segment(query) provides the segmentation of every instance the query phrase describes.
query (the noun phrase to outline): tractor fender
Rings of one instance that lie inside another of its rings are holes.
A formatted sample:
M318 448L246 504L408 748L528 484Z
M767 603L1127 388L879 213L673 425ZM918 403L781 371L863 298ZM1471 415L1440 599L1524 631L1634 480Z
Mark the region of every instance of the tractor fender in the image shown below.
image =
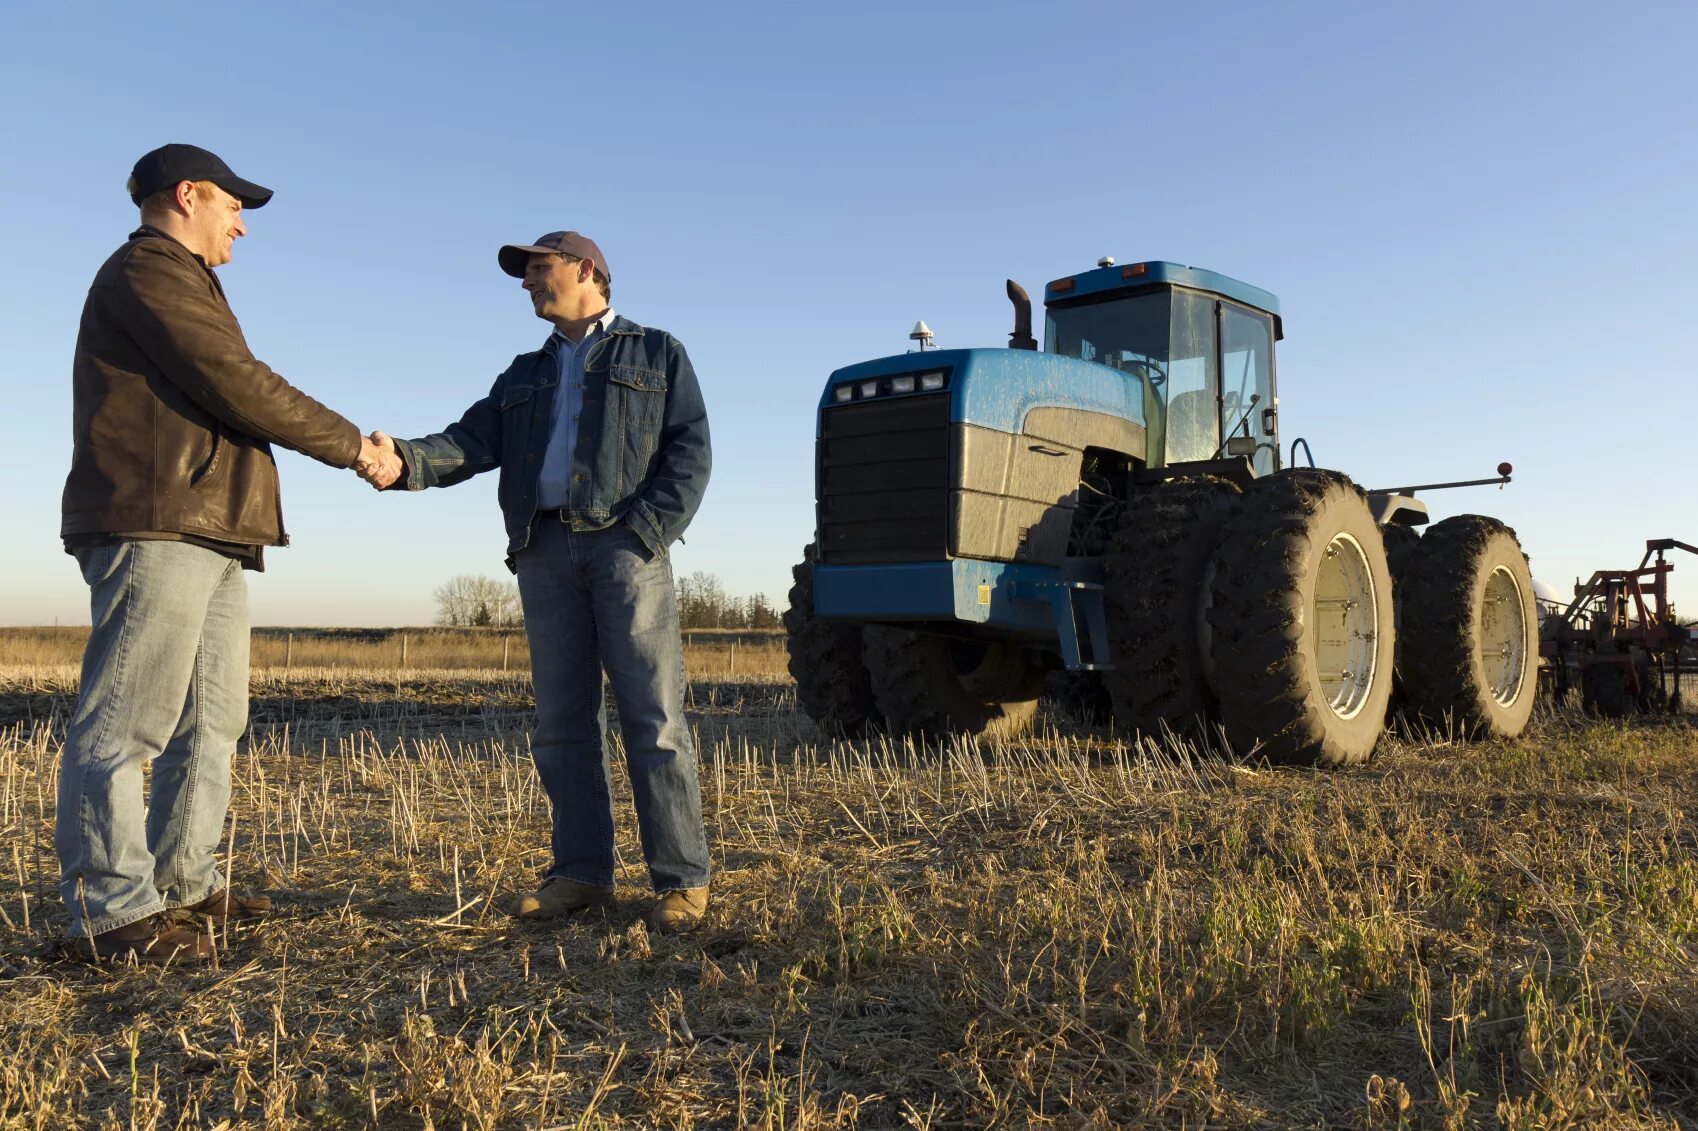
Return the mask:
M1412 496L1386 492L1368 493L1368 504L1377 524L1384 526L1392 525L1413 526L1426 525L1429 521L1429 513L1424 503Z

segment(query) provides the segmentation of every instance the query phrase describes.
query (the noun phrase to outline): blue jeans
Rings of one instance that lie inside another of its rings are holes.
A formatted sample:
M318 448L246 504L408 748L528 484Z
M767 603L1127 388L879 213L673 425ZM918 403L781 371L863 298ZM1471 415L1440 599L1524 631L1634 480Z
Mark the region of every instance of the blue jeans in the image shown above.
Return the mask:
M549 875L605 888L614 887L614 831L602 672L605 668L619 713L644 858L656 893L709 885L709 856L702 819L696 755L684 711L685 677L677 604L669 556L652 553L632 529L622 524L594 532L573 532L557 520L544 518L515 561L530 650L538 718L532 745L534 764L552 805L552 864Z
M213 551L179 541L124 541L114 545L80 549L75 553L91 592L92 630L83 660L79 699L62 754L54 840L61 870L60 889L72 917L73 936L108 932L171 908L195 903L225 887L216 859L230 796L232 755L246 724L248 704L249 620L246 583L239 563ZM143 770L152 763L151 796L144 809Z

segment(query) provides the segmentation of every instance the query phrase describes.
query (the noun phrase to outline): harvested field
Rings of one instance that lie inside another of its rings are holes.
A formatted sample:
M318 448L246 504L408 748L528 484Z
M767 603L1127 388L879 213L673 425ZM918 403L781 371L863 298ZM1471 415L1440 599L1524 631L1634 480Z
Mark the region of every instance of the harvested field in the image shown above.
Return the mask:
M0 669L0 1127L1111 1127L1690 1127L1698 1122L1698 831L1687 808L1698 784L1698 734L1683 720L1610 725L1547 716L1519 743L1388 742L1368 768L1335 774L1257 770L1125 744L1062 724L1027 742L987 749L821 743L779 673L732 679L694 662L692 692L717 883L707 928L686 939L649 937L640 922L645 882L623 780L619 784L622 899L615 911L559 927L516 926L500 908L545 865L546 807L528 763L529 685L523 674L494 671L263 671L255 677L253 731L238 760L231 844L235 877L276 897L277 916L224 937L216 969L93 969L64 957L51 842L55 767L76 671L63 662Z
M251 638L251 665L254 671L396 673L421 673L466 671L528 673L527 639L521 629L429 628L255 628ZM692 674L755 679L776 677L788 680L783 636L780 630L693 629L686 632L686 662ZM0 627L0 665L32 669L64 667L74 669L79 663L89 630L85 627Z

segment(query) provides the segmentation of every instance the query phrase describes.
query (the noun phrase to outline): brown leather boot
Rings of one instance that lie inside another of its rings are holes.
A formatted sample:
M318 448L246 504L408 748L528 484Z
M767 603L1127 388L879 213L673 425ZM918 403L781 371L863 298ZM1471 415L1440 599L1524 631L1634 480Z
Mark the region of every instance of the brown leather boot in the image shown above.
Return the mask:
M708 904L709 889L704 887L670 891L662 894L646 914L647 925L653 931L665 934L674 934L695 930L700 924Z
M148 964L193 963L209 960L213 952L211 938L204 931L172 923L162 914L95 935L90 939L80 940L83 954L99 962L121 964L132 962Z
M214 921L256 919L269 914L272 909L271 899L262 895L246 895L235 893L227 888L211 894L199 902L179 908L182 912L206 918Z
M522 919L540 919L564 917L596 907L605 907L614 904L616 894L611 890L559 877L549 877L535 893L522 896L513 904L512 915Z

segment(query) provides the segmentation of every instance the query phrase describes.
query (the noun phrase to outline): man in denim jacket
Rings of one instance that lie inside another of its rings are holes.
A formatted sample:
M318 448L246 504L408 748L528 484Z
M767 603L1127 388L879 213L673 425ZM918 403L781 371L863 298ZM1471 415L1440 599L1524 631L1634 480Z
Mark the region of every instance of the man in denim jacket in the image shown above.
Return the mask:
M670 335L617 316L608 304L610 273L597 245L575 232L557 232L499 250L501 269L522 280L537 315L556 327L541 349L517 356L486 395L441 434L393 442L395 453L367 478L377 486L447 487L499 466L499 494L528 633L538 715L532 755L553 807L552 864L540 889L519 899L513 913L523 918L558 917L613 902L614 837L601 672L605 668L621 721L643 852L658 899L647 915L650 928L670 932L697 927L708 900L709 858L701 811L696 757L684 710L685 679L678 611L668 548L683 533L701 502L711 465L708 425L698 382L683 347Z

